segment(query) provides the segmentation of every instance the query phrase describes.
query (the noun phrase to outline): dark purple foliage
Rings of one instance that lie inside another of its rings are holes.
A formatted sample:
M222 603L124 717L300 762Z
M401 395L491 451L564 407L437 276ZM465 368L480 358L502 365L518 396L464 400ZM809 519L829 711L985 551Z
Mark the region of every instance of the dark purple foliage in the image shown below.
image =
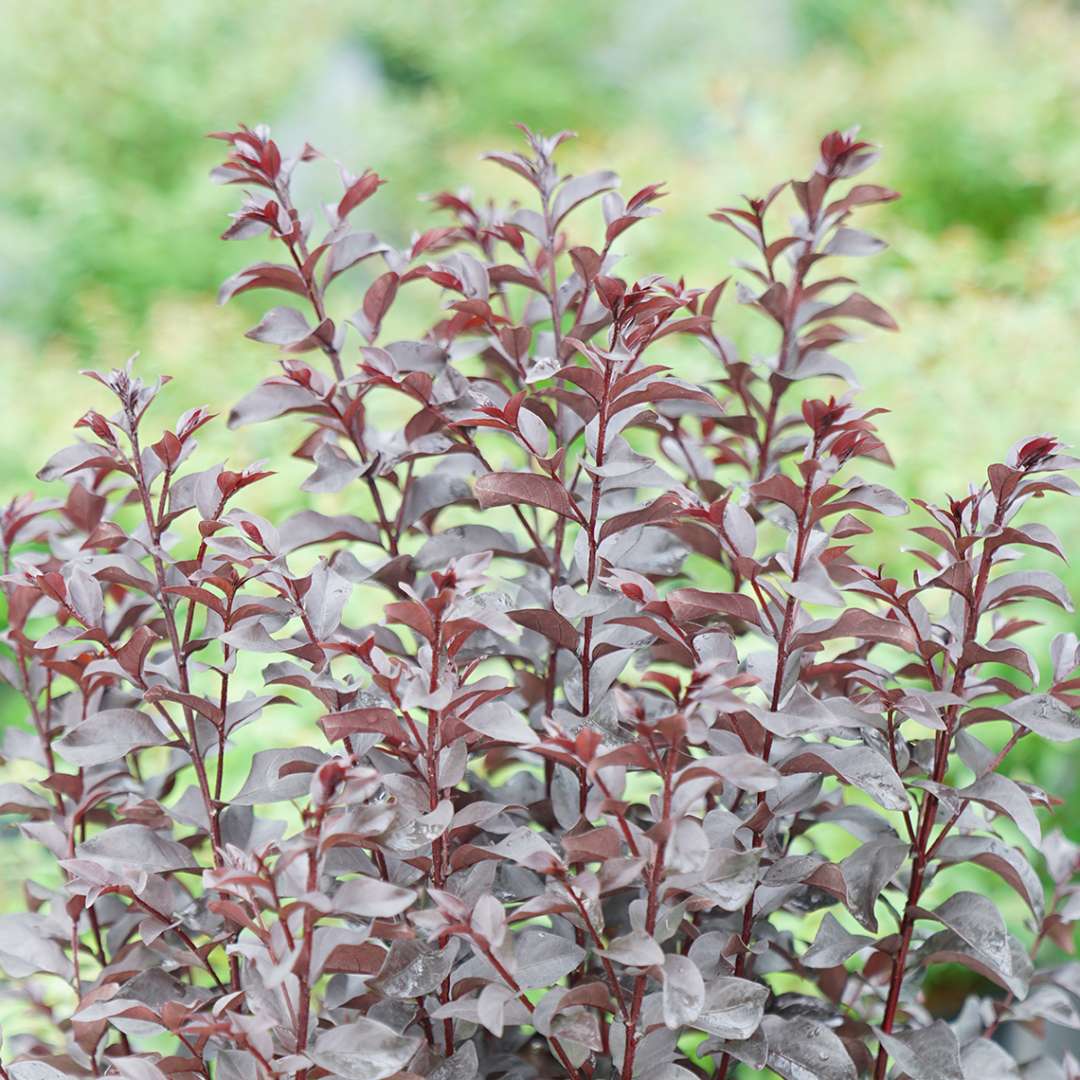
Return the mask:
M57 860L55 880L25 883L26 910L0 918L0 964L43 1019L29 1034L8 1034L0 1075L17 1080L71 1076L471 1080L475 1077L674 1080L734 1076L742 1062L792 1080L1072 1078L1080 1068L1030 1053L1017 1063L994 1038L1002 1026L1079 1025L1080 965L1034 967L1042 942L1071 946L1078 848L1039 827L1048 796L1001 773L1010 750L1028 735L1063 743L1077 732L1078 638L1056 637L1044 678L1023 642L1030 607L1070 602L1056 576L1020 563L1029 547L1061 555L1057 539L1029 513L1043 496L1076 494L1071 459L1051 436L1023 439L962 497L918 504L911 518L921 569L905 582L859 563L860 536L909 507L895 492L857 476L858 458L889 462L872 417L851 397L807 398L810 379L852 380L837 350L861 324L895 331L891 316L854 286L849 260L885 246L851 221L897 193L857 178L878 156L852 133L828 134L810 176L711 215L746 238L752 258L730 291L773 324L774 354L743 360L716 327L726 282L704 289L654 274L629 283L616 275L628 230L658 213L659 184L623 198L611 171L563 177L554 159L565 132L489 158L520 176L523 202L506 209L443 192L432 201L448 217L399 251L349 221L383 181L344 173L341 200L314 213L293 205L291 176L318 152L285 158L264 128L219 134L229 153L216 178L246 189L226 239L268 235L272 254L224 283L221 300L255 289L288 293L247 335L278 350L277 371L232 408L229 426L278 419L311 469L303 491L336 495L337 515L306 509L273 523L243 509L247 486L276 483L267 468L192 464L203 408L154 435L146 416L158 390L126 369L93 375L112 402L78 421L82 441L52 457L40 477L67 487L62 499L14 499L0 518L8 624L0 671L26 697L32 729L9 729L2 753L29 782L3 784L0 805ZM260 744L242 781L224 767L234 734L313 700L320 718L307 747ZM928 968L963 964L979 977L959 1014L941 1020L922 991ZM1029 910L1028 926L1008 925L990 898L956 888L972 863L1000 876ZM669 370L674 334L708 353L714 374L701 386ZM409 293L408 313L429 302L437 321L413 340L391 339ZM603 211L591 245L568 236Z

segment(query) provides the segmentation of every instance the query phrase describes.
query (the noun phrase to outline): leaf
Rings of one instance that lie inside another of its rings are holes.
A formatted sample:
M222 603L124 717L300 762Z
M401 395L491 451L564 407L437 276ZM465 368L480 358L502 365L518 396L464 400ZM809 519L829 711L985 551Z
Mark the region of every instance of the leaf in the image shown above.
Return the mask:
M334 908L336 912L372 918L390 918L401 914L415 902L417 895L413 889L405 888L370 877L359 877L344 882L333 896Z
M362 467L357 463L339 446L333 443L324 442L316 449L313 458L316 468L300 485L302 491L313 493L335 493L340 491L362 474Z
M724 508L723 520L725 532L738 554L745 557L753 557L757 542L756 526L754 520L746 510L732 502L728 502Z
M987 610L994 609L1023 598L1035 598L1045 600L1071 612L1073 608L1068 591L1058 576L1049 571L1032 570L1012 572L992 580L986 588L984 596Z
M1002 706L1000 711L1035 733L1053 742L1069 742L1080 736L1080 714L1049 693L1027 695Z
M611 536L630 528L642 527L649 524L668 521L678 506L678 498L669 493L665 493L657 497L654 501L643 507L612 516L603 523L599 536L601 542Z
M214 1074L215 1080L260 1080L254 1057L248 1051L223 1049L216 1054L215 1061L215 1069Z
M496 949L503 944L507 931L506 913L501 903L492 893L482 894L472 909L469 922L470 929Z
M378 188L384 181L375 173L369 170L349 184L337 207L337 214L339 218L344 218L354 209L373 195Z
M863 294L855 292L839 303L825 308L815 313L814 320L833 319L843 317L854 318L887 330L896 331L900 329L890 314Z
M166 739L150 717L136 709L115 708L103 710L88 717L56 742L56 746L66 760L79 767L90 767L107 763L120 763L126 754L146 747L162 745Z
M61 947L50 935L56 931L56 924L43 914L35 912L17 912L0 915L0 969L14 979L19 979L41 972L59 975L67 979L71 970L71 963Z
M11 1080L76 1080L78 1074L63 1071L42 1060L28 1060L26 1061L13 1063L7 1067L7 1072Z
M319 720L319 724L329 742L334 742L353 734L364 733L378 733L393 738L399 734L400 726L396 713L387 707L379 706L368 706L325 715Z
M605 191L611 190L618 186L619 179L617 174L609 170L600 170L582 176L569 178L561 185L556 194L551 211L552 226L556 228L572 210L584 202Z
M1054 1024L1076 1030L1080 1029L1080 1018L1073 997L1064 987L1048 983L1040 983L1033 987L1030 993L1023 1002L1014 1004L1011 1013L1010 1019L1032 1021L1047 1020Z
M98 444L76 443L52 454L36 475L37 479L47 483L73 474L88 462L100 460L102 456L102 449Z
M671 607L672 613L678 622L697 621L717 614L739 619L760 627L758 607L752 598L743 594L710 592L695 588L680 588L671 591L665 598Z
M908 504L894 492L883 485L854 480L851 485L836 498L826 503L815 515L815 521L838 512L863 509L889 516L901 516L907 513L909 509Z
M551 986L577 968L585 958L585 950L563 937L546 931L529 929L522 932L515 937L514 950L519 985L526 990Z
M876 254L886 248L887 244L880 239L860 230L844 227L840 227L834 234L824 249L824 254L829 255L854 256L867 256Z
M955 1033L944 1021L936 1020L933 1024L907 1032L888 1034L876 1028L875 1032L890 1056L901 1070L920 1080L966 1080L961 1066L959 1042Z
M499 856L535 870L541 870L558 864L559 860L553 848L539 833L525 826L520 826L508 834L490 849Z
M312 330L304 316L296 309L286 306L278 306L268 310L259 323L244 335L249 339L286 348L301 343L311 336Z
M84 566L78 565L71 570L67 583L68 600L73 609L81 616L84 622L91 626L100 626L103 617L104 605L101 584Z
M308 589L303 599L303 606L316 637L320 640L329 639L339 627L342 613L353 589L352 584L331 568L325 560L320 560L312 570Z
M499 164L522 177L535 187L536 181L531 165L522 154L498 151L492 151L483 154L481 160L492 161Z
M752 895L757 882L757 873L762 853L762 848L740 851L715 848L709 851L705 867L697 873L683 876L686 881L686 888L695 895L710 900L724 911L733 911L743 908ZM681 880L677 876L674 881Z
M602 590L595 590L583 595L568 585L558 585L553 594L554 605L557 611L568 619L578 619L602 615L616 603L616 597L610 592Z
M663 967L662 1008L665 1024L670 1030L677 1030L684 1026L695 1023L705 1003L705 985L701 973L694 962L687 956L670 953L664 956Z
M710 1036L699 1047L696 1053L700 1056L708 1054L716 1060L718 1055L729 1054L734 1060L743 1062L754 1070L764 1070L767 1059L767 1042L761 1027L747 1040L725 1040Z
M801 965L814 969L834 967L843 963L862 948L874 944L876 939L868 935L852 934L844 929L831 912L827 912L823 918L814 941L801 958Z
M12 782L2 782L0 786L0 814L22 814L32 817L47 817L54 808L50 802L24 785Z
M217 297L218 304L225 304L233 297L249 290L268 288L282 290L306 297L307 291L304 280L294 268L283 264L259 263L245 268L225 281L219 289Z
M655 380L642 388L633 390L621 395L610 408L613 415L640 405L650 405L663 401L687 401L698 402L708 407L703 412L719 415L722 411L714 396L695 386L687 384L673 377Z
M457 503L464 503L472 499L472 492L466 479L460 476L447 475L441 471L437 471L414 479L406 491L403 507L400 511L400 528L404 530L411 527L424 516L432 511Z
M640 967L650 967L656 965L662 965L665 961L665 955L659 945L652 936L641 930L634 930L611 941L606 949L599 954L621 965Z
M692 768L706 770L721 778L727 783L746 791L759 792L774 789L782 779L778 771L755 755L743 753L734 753L701 758Z
M1036 919L1041 924L1045 908L1045 894L1044 887L1032 865L1020 850L1007 844L995 837L953 835L947 837L937 846L935 856L943 865L957 865L970 862L984 867L996 873L1014 889L1027 903Z
M400 279L397 273L389 271L376 279L368 288L363 299L361 311L355 314L352 320L369 343L373 343L378 335L382 320L393 303L397 293Z
M1002 915L992 900L982 894L973 892L957 892L932 911L919 909L920 917L936 919L964 940L977 952L983 956L998 970L1008 975L1012 972L1011 952L1008 933Z
M874 908L879 896L903 865L909 851L909 845L893 836L887 836L879 839L864 841L856 850L839 864L847 890L847 907L862 926L875 933L879 930Z
M579 640L578 631L569 621L557 612L549 609L524 609L508 613L510 618L516 623L545 637L559 646L572 652L576 652Z
M373 985L387 997L401 999L420 997L433 992L442 984L451 971L458 949L458 939L452 939L445 947L435 948L415 939L401 939L393 941L388 955Z
M296 410L311 409L317 400L310 390L294 384L264 383L245 395L230 411L227 423L231 430L247 424L266 421Z
M327 755L317 749L309 747L299 747L258 751L253 756L248 776L242 788L230 801L237 805L260 805L297 798L306 794L310 787L310 773L327 759ZM285 775L279 775L285 766L294 766L298 763L304 763L311 766L307 771L295 771Z
M564 517L580 521L581 516L563 485L553 478L529 473L496 472L484 475L476 481L474 493L481 509L524 503L552 511Z
M801 648L839 638L851 637L857 640L891 644L910 652L917 652L915 636L910 628L896 620L883 618L863 609L853 608L845 611L835 621L821 620L807 625L793 639L792 648Z
M409 853L428 846L444 833L449 826L453 816L453 803L448 799L442 799L435 809L426 814L401 821L384 839L385 845L399 853Z
M827 216L860 205L871 205L877 203L890 201L900 198L899 193L890 189L875 184L859 184L852 187L844 197L828 207Z
M769 989L763 984L736 977L723 976L708 980L703 1006L694 1026L722 1039L743 1040L750 1038L761 1024L765 1003L769 996Z
M118 824L77 845L75 853L77 859L93 861L109 869L120 868L132 868L149 873L161 873L169 871L199 868L190 850L164 833L139 824Z
M419 1037L400 1035L392 1029L367 1017L359 1017L349 1024L338 1024L319 1035L308 1055L315 1064L346 1080L383 1080L402 1070L422 1042Z
M113 1060L113 1065L118 1075L126 1080L169 1080L168 1075L159 1068L148 1058L132 1056L118 1057Z
M410 600L388 604L384 609L384 617L387 622L396 623L407 626L421 637L430 642L434 640L435 630L434 623L428 610L423 604Z
M529 725L527 719L504 701L493 701L479 707L462 719L467 726L495 740L526 746L534 746L540 742L538 735Z
M916 965L927 965L945 963L961 964L981 974L1012 993L1018 1000L1026 997L1032 972L1032 965L1025 948L1013 937L1009 935L1010 970L1004 970L994 965L986 955L975 949L956 933L947 929L934 934L922 944L915 959Z
M324 287L340 274L372 255L388 251L388 246L380 242L372 232L359 232L349 234L334 242L330 249L323 282Z
M1054 828L1045 838L1041 851L1046 861L1046 868L1051 880L1060 886L1065 884L1071 880L1075 870L1080 863L1080 846L1067 839L1060 829ZM1029 863L1027 868L1032 869Z
M837 712L820 699L815 697L801 684L797 683L780 711L774 712L754 704L747 704L747 710L768 731L783 738L801 734L817 733L840 726L849 726Z
M842 747L829 744L810 744L779 764L780 771L785 774L808 772L832 775L862 790L887 810L906 810L909 806L909 797L899 777L888 761L880 754L866 746L854 746Z
M964 1048L962 1058L964 1080L1020 1080L1020 1074L1016 1063L1008 1052L996 1043L984 1038L978 1038Z
M428 1075L428 1080L477 1080L479 1073L478 1056L475 1044L471 1042L466 1042L458 1048L452 1056L446 1059L434 1068Z
M775 473L764 480L753 484L750 490L755 499L765 499L785 505L796 514L801 514L804 501L803 492L789 477L782 473Z
M839 1037L823 1024L805 1017L785 1018L771 1015L764 1018L762 1025L768 1044L767 1066L786 1080L857 1080L856 1068Z
M487 526L468 525L447 527L426 541L413 560L417 567L424 570L438 568L453 559L464 555L490 551L496 556L517 554L520 550L516 539L511 535Z
M998 773L992 773L979 778L966 787L950 793L957 797L981 803L1009 817L1033 846L1038 847L1041 841L1041 828L1028 796L1017 783Z

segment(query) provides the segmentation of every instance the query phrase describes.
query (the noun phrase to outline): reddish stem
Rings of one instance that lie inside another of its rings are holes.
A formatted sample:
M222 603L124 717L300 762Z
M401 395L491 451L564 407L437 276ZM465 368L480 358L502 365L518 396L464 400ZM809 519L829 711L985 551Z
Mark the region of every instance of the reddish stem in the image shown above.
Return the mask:
M926 867L937 844L930 845L931 832L935 823L938 801L934 794L927 792L922 804L908 892L899 930L900 941L893 963L884 1015L881 1027L886 1034L892 1033L898 1010L904 972L912 938L916 911L924 884ZM985 539L989 533L983 536L983 549L978 576L967 609L962 657L976 637L985 590L993 562L993 552L986 549ZM959 707L954 705L946 711L945 722L946 730L938 736L931 779L936 783L942 783L947 770ZM956 696L961 690L970 664L959 658L952 683L952 693ZM889 1052L882 1043L875 1063L874 1080L885 1080ZM1002 500L998 505L990 532L997 532L1009 507L1008 500ZM1002 755L1012 748L1010 743Z

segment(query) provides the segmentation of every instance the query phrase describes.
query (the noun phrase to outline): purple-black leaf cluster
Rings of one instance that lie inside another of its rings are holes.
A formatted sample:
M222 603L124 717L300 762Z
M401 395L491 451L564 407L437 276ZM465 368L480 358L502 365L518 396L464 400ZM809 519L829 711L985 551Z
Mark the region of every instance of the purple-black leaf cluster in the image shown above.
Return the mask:
M102 374L74 445L52 456L40 475L59 495L13 499L0 514L6 616L0 674L25 697L28 723L5 731L3 759L18 763L0 804L56 864L52 878L24 882L25 910L0 917L0 967L32 1007L34 1022L6 1034L0 1077L403 1080L733 1078L744 1065L792 1080L1078 1078L1080 1065L1029 1049L1014 1058L998 1040L1006 1028L1080 1027L1080 965L1041 965L1044 942L1071 949L1080 849L1043 825L1052 798L1002 769L1020 740L1070 741L1080 722L1080 643L1063 633L1040 663L1028 648L1032 611L1070 601L1056 576L1023 560L1063 554L1035 513L1043 497L1075 496L1074 459L1048 434L1022 439L962 495L913 505L856 469L890 460L869 409L857 404L842 346L861 330L898 327L851 279L851 262L886 246L854 221L897 193L859 178L878 153L854 132L828 134L808 175L711 215L749 245L735 285L618 274L632 230L659 213L660 183L624 197L613 172L563 175L553 138L523 129L524 149L488 155L521 183L521 201L507 207L444 191L430 200L441 221L398 249L350 220L383 180L342 170L339 201L309 210L293 202L294 172L326 165L311 146L285 155L264 127L217 133L228 153L214 178L244 189L225 239L262 238L262 259L235 273L218 296L278 292L247 337L272 347L273 373L230 409L228 426L274 421L307 471L297 512L276 522L245 509L248 487L275 484L272 462L201 463L194 436L213 414L197 408L160 433L150 411L159 389L128 366ZM906 576L860 562L861 537L908 513L918 570ZM720 328L731 298L763 316L774 344L765 356L743 357ZM924 990L927 971L944 964L968 968L975 988L957 1015L941 1016ZM1016 893L1024 924L971 886L973 866ZM307 745L281 744L275 717L307 707ZM428 305L432 318L405 341L385 330ZM701 384L679 375L680 360L696 348L711 371Z

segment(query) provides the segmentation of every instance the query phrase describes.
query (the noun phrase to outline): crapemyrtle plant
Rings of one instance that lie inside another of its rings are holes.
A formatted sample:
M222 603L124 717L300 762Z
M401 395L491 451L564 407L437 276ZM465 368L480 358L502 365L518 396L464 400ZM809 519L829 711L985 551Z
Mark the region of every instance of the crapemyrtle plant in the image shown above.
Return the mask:
M220 300L258 289L288 294L247 335L275 349L274 372L231 409L229 427L274 420L307 470L297 512L275 522L244 509L251 485L275 485L270 463L197 464L195 434L214 417L200 407L161 431L149 417L159 387L127 367L102 374L76 444L53 456L40 475L64 494L11 500L0 519L7 624L0 673L26 700L28 723L5 731L1 806L56 864L52 875L23 882L24 910L0 917L0 963L24 1007L4 1045L0 1077L212 1078L689 1080L769 1074L792 1080L1078 1078L1077 1061L1005 1036L1079 1024L1080 965L1058 962L1080 914L1079 849L1039 820L1051 797L1006 775L1009 753L1022 739L1072 740L1080 695L1078 637L1057 635L1041 668L1025 644L1038 604L1070 604L1058 577L1023 565L1031 550L1064 555L1035 512L1044 497L1076 495L1071 459L1052 435L1022 438L965 493L913 505L855 470L890 458L838 352L860 327L897 328L848 276L853 260L885 246L852 220L897 193L858 178L878 156L855 132L829 134L809 175L711 215L749 245L737 282L700 287L658 273L626 281L616 271L631 232L658 213L659 183L624 198L611 171L564 176L556 156L567 135L524 134L523 149L487 155L520 181L521 202L505 207L446 192L431 199L444 220L399 249L350 223L384 181L343 171L339 201L309 212L293 200L295 170L326 165L310 146L287 158L264 127L219 133L228 154L214 177L245 192L225 239L257 238L269 254L224 283ZM911 512L914 573L859 562L882 519ZM773 344L764 356L743 357L718 327L731 296L767 321ZM958 1011L936 1011L925 978L943 965L969 969L971 990ZM281 717L312 718L306 745L280 745ZM406 341L387 331L428 305L432 322ZM696 350L700 383L671 370Z

